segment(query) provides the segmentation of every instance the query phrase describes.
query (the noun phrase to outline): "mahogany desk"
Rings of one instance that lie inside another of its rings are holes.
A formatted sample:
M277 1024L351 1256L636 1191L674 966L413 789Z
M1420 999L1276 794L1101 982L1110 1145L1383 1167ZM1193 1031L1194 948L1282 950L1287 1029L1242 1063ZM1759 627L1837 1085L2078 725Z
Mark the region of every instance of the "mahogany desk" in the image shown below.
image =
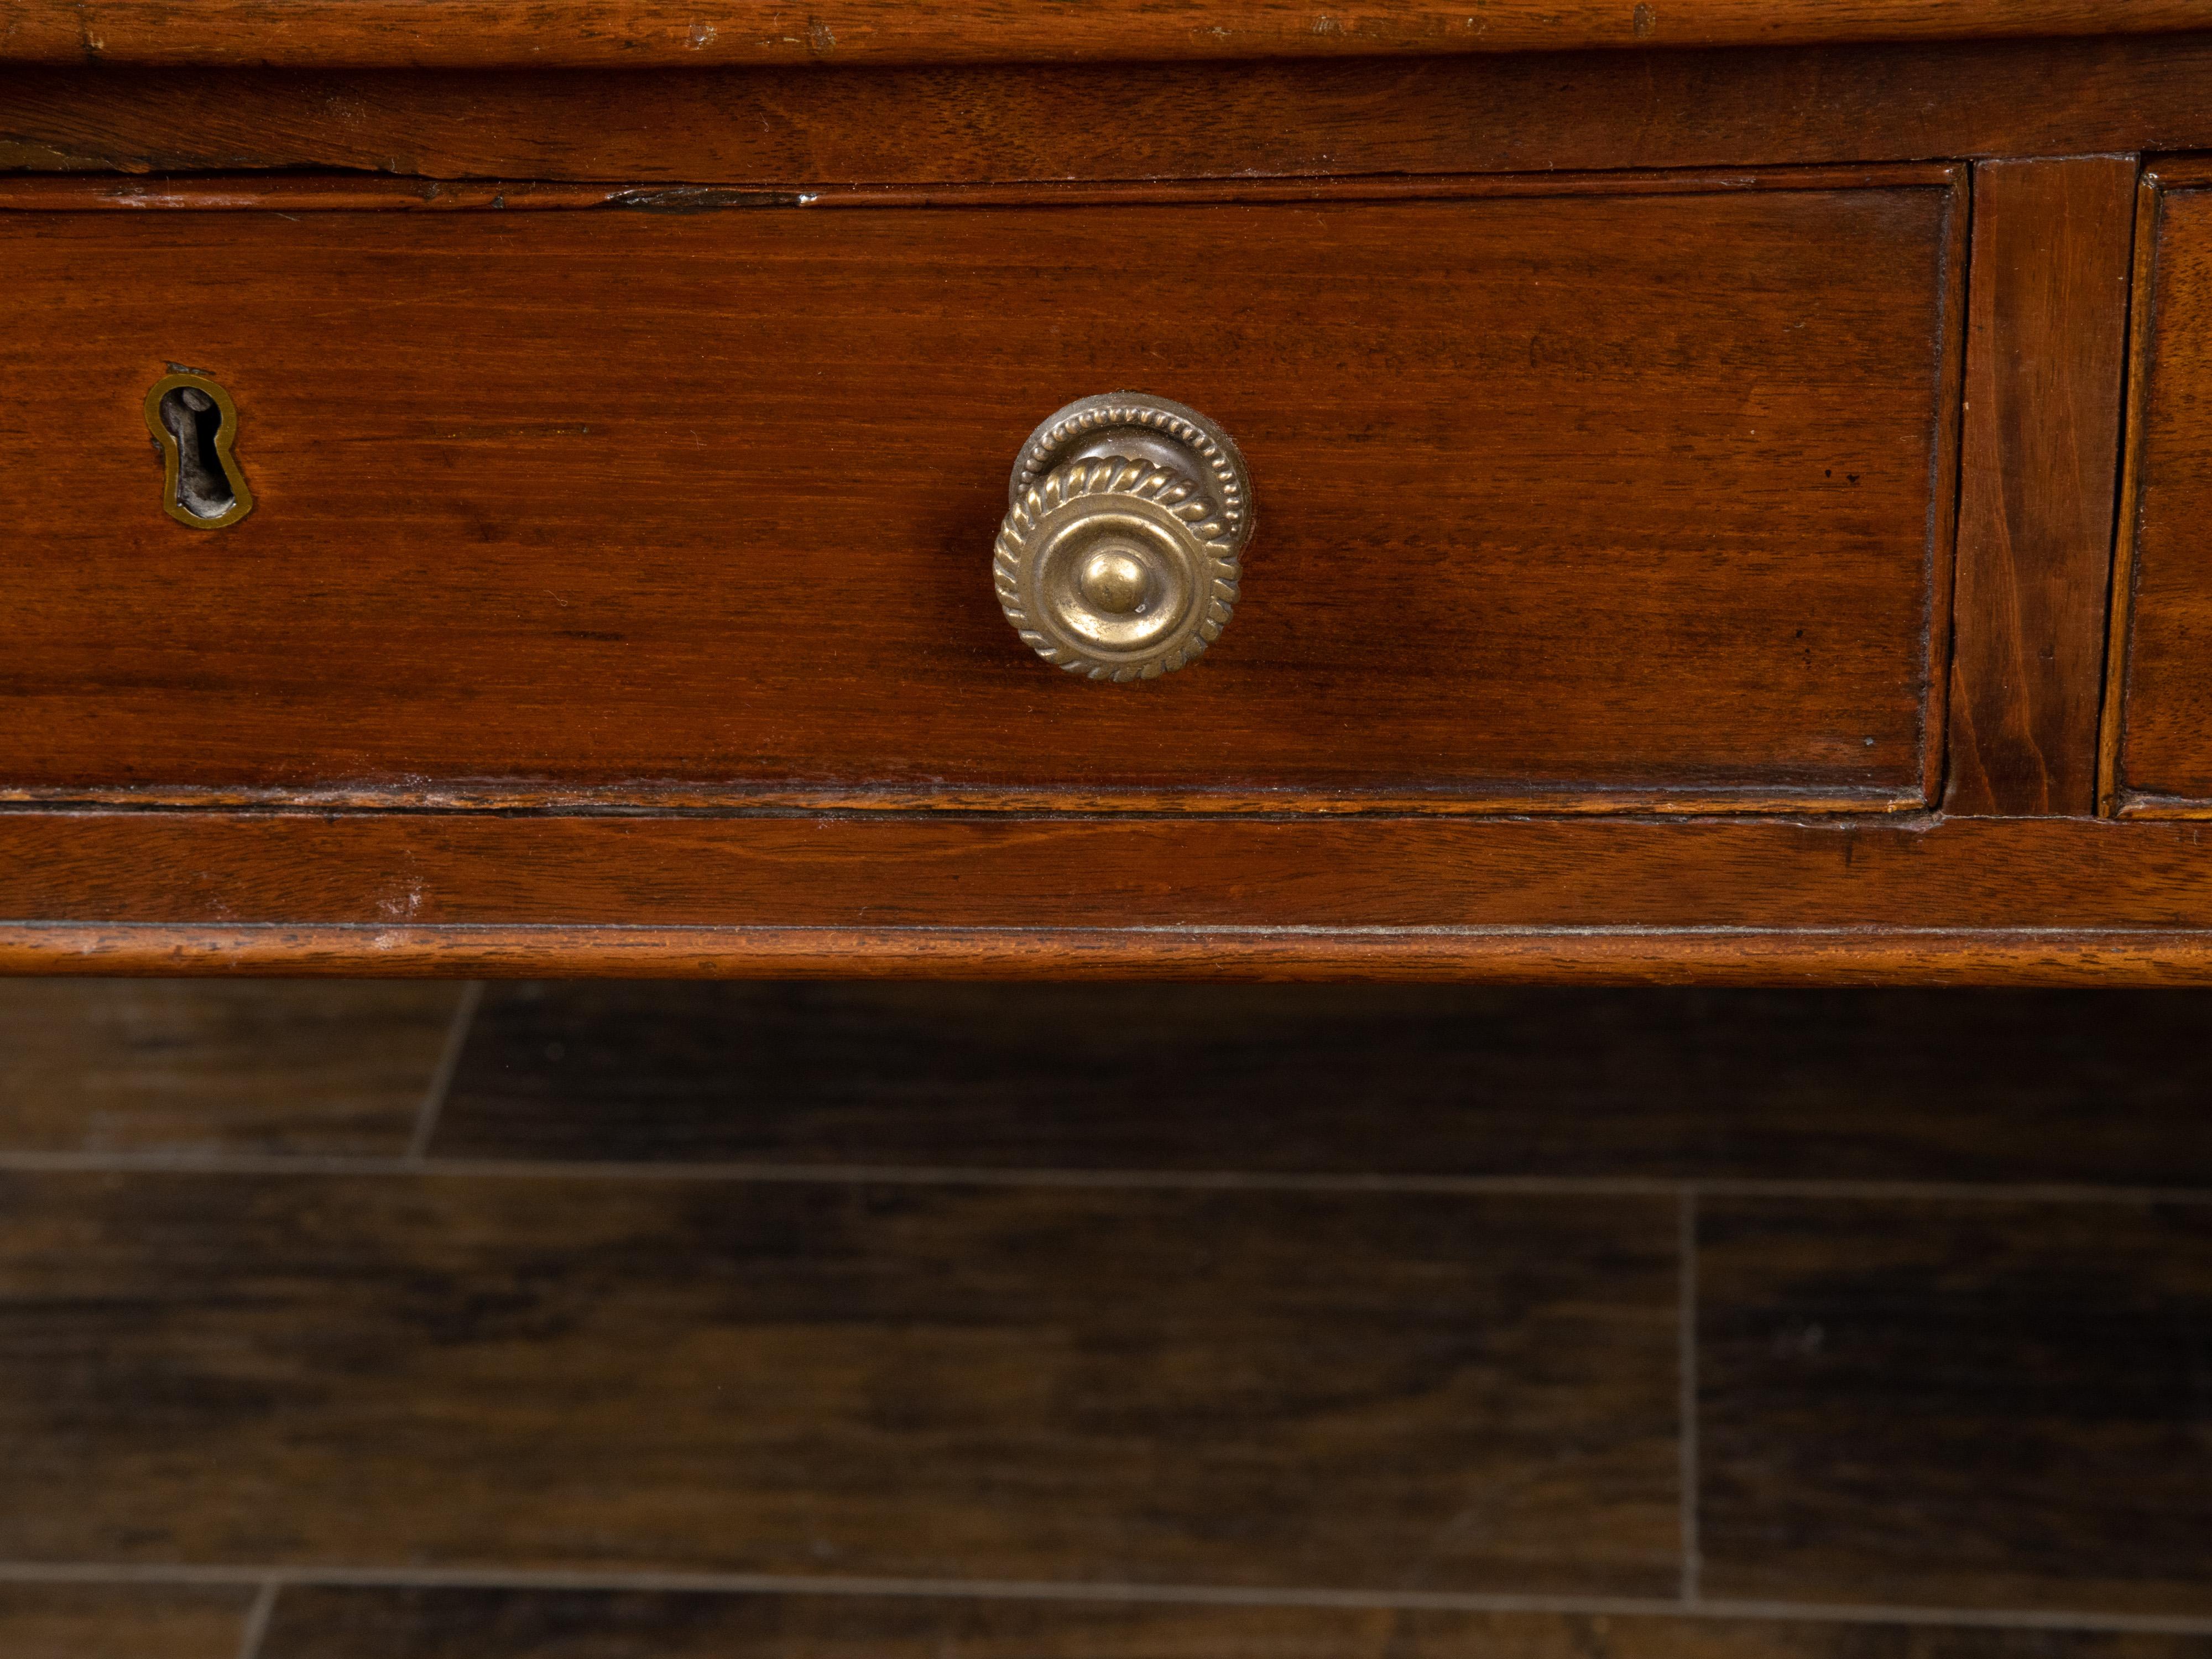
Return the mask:
M2212 3L1492 0L1330 9L1280 0L819 0L810 10L750 0L7 0L0 5L0 410L15 507L0 664L0 964L17 971L1396 976L1752 980L2203 981L2212 965Z

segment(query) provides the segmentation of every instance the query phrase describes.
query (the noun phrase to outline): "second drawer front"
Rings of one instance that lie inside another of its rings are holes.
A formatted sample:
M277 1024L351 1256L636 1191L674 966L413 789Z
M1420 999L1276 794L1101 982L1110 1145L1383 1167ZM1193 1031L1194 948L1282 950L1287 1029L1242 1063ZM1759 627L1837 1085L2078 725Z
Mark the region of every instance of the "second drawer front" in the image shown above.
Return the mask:
M870 792L951 801L1772 806L1792 810L1917 805L1927 787L1958 209L1944 173L1887 181L1588 185L1423 200L637 212L15 212L0 217L12 301L0 322L18 503L0 679L10 732L0 787L21 796L129 789L417 797L508 790L557 798ZM1236 436L1251 465L1257 521L1234 623L1201 661L1158 683L1099 686L1058 673L1027 652L999 613L989 566L1009 466L1034 422L1076 396L1127 388L1194 404ZM252 514L223 530L191 530L165 516L141 400L175 366L204 371L232 394Z
M2135 494L2123 503L2128 554L2115 599L2117 678L2108 709L2108 800L2128 815L2212 817L2212 561L2206 557L2207 524L2212 520L2212 166L2201 160L2160 164L2145 177L2148 235L2139 233L2130 477Z

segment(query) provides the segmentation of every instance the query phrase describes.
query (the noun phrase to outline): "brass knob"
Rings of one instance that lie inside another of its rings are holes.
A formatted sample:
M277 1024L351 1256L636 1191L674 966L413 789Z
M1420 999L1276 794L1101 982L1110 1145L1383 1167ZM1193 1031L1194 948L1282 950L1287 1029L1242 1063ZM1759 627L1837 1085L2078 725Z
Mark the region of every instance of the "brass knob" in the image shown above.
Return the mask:
M1081 399L1055 413L1033 433L1012 472L1009 509L995 544L994 581L1003 610L1021 638L1047 661L1097 681L1152 679L1187 665L1218 638L1231 617L1252 520L1249 474L1236 446L1217 425L1182 404L1136 394L1117 393Z

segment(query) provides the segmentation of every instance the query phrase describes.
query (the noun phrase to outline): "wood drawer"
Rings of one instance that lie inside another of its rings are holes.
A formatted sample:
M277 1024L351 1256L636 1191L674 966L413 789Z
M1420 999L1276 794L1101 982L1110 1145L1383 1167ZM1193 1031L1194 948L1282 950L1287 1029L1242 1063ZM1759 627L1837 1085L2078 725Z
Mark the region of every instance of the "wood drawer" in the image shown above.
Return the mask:
M1964 212L1952 169L1881 172L945 196L505 190L287 182L138 194L139 212L100 208L86 184L0 218L12 303L0 324L20 515L10 574L6 793L16 799L700 802L776 800L958 805L1866 811L1927 804L1938 775ZM1190 669L1137 686L1089 684L1037 661L1000 617L989 569L1008 469L1034 422L1074 396L1130 387L1181 400L1219 420L1249 459L1258 524L1229 631ZM252 514L218 531L165 517L141 400L178 365L205 371L233 395Z
M2105 790L2107 805L2124 816L2212 817L2212 560L2207 557L2207 526L2212 524L2212 162L2182 160L2145 169L2139 202L2129 450L2123 495L2112 646L2112 683L2106 699Z

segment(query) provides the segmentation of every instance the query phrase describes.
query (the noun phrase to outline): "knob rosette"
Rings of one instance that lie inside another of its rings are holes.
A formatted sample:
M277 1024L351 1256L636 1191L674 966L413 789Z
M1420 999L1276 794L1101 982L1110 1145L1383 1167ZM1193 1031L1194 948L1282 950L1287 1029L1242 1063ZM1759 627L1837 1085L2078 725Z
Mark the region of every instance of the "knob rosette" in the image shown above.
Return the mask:
M1194 411L1164 400L1116 394L1071 404L1037 429L1018 463L994 554L994 582L1004 612L1023 640L1045 660L1096 681L1122 682L1155 678L1187 665L1218 639L1230 620L1238 594L1242 550L1250 530L1249 489L1242 458L1226 435Z

